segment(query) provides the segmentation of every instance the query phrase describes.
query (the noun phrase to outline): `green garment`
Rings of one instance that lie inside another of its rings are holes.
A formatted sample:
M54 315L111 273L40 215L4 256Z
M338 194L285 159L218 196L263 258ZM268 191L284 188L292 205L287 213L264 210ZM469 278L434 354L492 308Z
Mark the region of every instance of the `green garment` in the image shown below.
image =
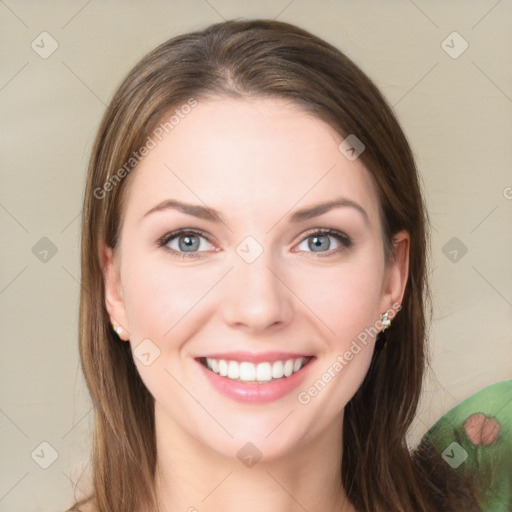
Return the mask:
M431 444L447 465L463 479L471 479L481 512L512 512L512 380L505 380L485 387L460 403L440 418L423 437L422 441Z

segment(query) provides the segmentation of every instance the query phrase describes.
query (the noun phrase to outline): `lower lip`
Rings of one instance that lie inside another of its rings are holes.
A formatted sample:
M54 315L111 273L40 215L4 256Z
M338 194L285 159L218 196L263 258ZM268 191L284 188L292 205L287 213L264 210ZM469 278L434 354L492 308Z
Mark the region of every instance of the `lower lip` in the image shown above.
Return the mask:
M239 402L250 403L265 403L277 400L289 394L302 383L315 359L312 359L299 371L290 376L266 383L245 383L236 381L219 375L209 370L197 360L196 361L213 387L220 393L225 396Z

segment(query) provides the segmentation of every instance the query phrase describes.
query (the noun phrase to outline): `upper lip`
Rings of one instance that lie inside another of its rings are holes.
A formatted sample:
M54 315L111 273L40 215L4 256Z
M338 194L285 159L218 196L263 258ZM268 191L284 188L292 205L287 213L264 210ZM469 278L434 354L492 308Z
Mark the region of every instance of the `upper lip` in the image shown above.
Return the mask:
M276 352L269 352L257 353L243 352L237 351L239 352L217 353L206 354L202 356L198 356L197 359L205 358L229 360L241 362L250 362L254 363L284 361L291 359L297 359L303 357L314 357L310 354L300 353Z

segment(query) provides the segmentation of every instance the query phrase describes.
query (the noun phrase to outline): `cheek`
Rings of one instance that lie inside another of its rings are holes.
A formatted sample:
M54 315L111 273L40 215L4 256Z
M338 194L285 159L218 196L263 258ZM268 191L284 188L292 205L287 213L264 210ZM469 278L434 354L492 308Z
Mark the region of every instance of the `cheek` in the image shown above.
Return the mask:
M295 285L293 289L297 290L297 294L314 314L324 326L325 338L342 345L354 338L367 327L373 325L379 318L379 307L381 296L381 287L383 276L383 262L375 257L365 257L359 256L332 268L310 266L308 270L294 276Z
M189 324L196 314L200 312L201 308L200 304L218 279L218 275L212 269L208 270L204 267L196 266L185 267L170 261L171 257L162 251L151 256L133 251L130 258L126 260L126 272L123 278L126 310L131 332L140 339L145 338L154 339L156 343L165 338L173 337L185 324Z

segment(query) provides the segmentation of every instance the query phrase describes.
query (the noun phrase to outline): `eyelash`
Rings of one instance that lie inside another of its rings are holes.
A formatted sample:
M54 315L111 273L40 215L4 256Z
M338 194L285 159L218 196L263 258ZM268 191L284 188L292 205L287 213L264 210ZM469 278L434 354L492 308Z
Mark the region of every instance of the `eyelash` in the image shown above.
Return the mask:
M157 245L163 248L169 252L175 257L183 259L190 258L199 258L202 251L195 253L188 253L174 250L166 246L170 241L177 237L185 235L198 235L206 239L209 243L213 243L209 236L201 230L181 229L164 235L164 236L157 241ZM306 240L314 235L329 235L334 237L340 242L341 246L336 249L330 250L324 253L315 253L320 257L331 257L342 252L351 247L352 241L349 236L339 231L333 229L319 228L304 235L299 244ZM307 253L316 254L312 251L303 251Z

